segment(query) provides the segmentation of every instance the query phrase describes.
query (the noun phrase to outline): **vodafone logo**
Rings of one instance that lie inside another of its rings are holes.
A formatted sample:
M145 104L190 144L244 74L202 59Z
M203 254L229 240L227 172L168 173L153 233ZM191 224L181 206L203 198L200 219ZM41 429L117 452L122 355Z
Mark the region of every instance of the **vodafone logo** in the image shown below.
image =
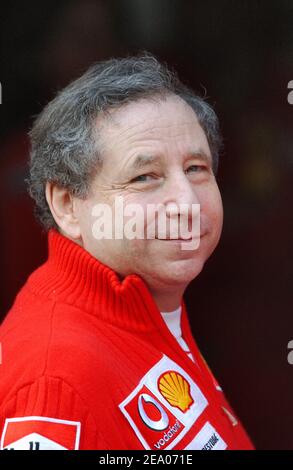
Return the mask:
M187 373L173 361L164 355L161 360L151 368L148 372L141 380L135 389L120 403L119 408L127 420L145 449L161 450L174 448L177 444L189 430L204 410L208 404L207 400L199 388Z
M158 431L164 430L168 427L169 423L169 419L167 414L163 408L159 403L159 402L152 397L148 394L144 393L139 396L138 401L138 410L141 418L146 425L151 429ZM160 414L160 419L156 421L150 418L146 412L144 405L146 403L150 403L157 409Z

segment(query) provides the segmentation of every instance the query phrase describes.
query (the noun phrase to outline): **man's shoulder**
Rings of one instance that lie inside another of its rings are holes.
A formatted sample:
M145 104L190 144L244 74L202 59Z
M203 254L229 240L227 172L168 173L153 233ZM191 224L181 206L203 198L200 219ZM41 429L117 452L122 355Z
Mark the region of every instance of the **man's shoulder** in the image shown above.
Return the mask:
M29 300L26 290L19 293L12 307L6 316L0 328L0 339L2 347L6 349L7 356L11 348L13 355L20 347L22 350L22 355L30 355L49 354L55 349L56 353L70 355L77 355L82 351L83 354L99 350L110 345L112 342L107 340L104 334L106 327L93 315L88 314L87 312L69 304L57 302L52 298L45 298L31 294Z
M13 306L6 317L0 328L0 335L2 362L1 367L3 376L10 375L14 370L16 376L25 374L28 378L45 373L61 377L65 374L78 379L80 374L83 377L90 373L93 367L98 368L100 373L107 370L113 354L113 342L110 332L111 328L107 328L97 317L68 304L57 302L52 299L44 298L30 294L24 289L17 298Z

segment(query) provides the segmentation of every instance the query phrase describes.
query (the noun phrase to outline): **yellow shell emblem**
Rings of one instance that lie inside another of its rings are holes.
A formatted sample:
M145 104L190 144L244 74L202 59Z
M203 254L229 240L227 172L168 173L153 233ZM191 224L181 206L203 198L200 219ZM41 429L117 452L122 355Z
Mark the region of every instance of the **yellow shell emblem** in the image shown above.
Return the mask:
M190 386L186 379L179 373L174 371L168 371L160 376L158 380L158 387L161 394L166 399L168 403L175 407L179 408L182 412L186 412L194 402L191 396L190 391Z

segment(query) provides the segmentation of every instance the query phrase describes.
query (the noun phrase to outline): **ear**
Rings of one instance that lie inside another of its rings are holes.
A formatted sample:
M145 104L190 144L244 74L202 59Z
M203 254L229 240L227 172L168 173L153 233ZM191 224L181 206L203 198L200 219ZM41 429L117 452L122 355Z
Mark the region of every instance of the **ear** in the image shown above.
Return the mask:
M69 191L65 188L60 187L53 183L47 181L45 192L47 202L51 211L53 217L56 223L63 233L72 239L77 240L81 238L81 234L79 220L77 216L76 206L75 199Z

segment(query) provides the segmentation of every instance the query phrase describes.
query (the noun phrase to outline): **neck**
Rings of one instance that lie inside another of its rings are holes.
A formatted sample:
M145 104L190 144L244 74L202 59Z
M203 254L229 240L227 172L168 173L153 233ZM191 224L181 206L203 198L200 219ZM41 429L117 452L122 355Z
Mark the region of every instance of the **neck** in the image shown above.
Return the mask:
M156 304L158 308L161 312L171 312L177 309L181 304L182 299L184 291L184 289L182 288L175 291L157 291L151 288L149 288L149 289Z

